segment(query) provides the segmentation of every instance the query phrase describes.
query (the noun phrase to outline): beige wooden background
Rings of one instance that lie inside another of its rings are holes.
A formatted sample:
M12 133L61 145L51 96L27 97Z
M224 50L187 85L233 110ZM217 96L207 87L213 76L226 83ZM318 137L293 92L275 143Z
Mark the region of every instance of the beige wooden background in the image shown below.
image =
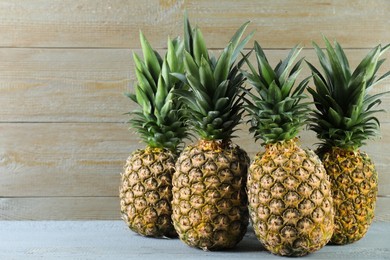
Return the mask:
M167 35L182 35L182 12L187 9L192 23L200 26L206 38L208 46L216 50L223 47L237 27L247 20L251 21L250 30L256 29L255 39L260 42L274 63L285 56L288 49L300 42L305 48L302 54L311 62L318 64L311 45L312 39L322 46L321 33L332 39L337 39L345 48L354 66L371 48L380 43L385 44L390 42L390 0L356 0L342 1L330 0L234 1L194 1L150 0L146 1L104 0L0 0L0 220L75 219L119 219L118 189L122 167L128 154L135 149L142 147L137 136L127 130L125 112L134 109L134 105L122 94L130 90L134 80L132 52L139 51L138 31L142 30L154 46L163 53ZM379 173L379 200L377 208L377 220L390 220L390 162L388 146L390 142L390 114L383 113L379 116L382 123L382 139L373 140L364 148L375 160ZM261 149L259 144L255 144L243 124L240 137L234 141L244 147L252 156ZM301 132L303 146L310 147L317 141L311 132ZM383 99L382 107L390 111L390 95ZM389 79L374 91L390 90ZM390 54L385 54L389 60L383 66L382 72L390 69ZM307 68L302 73L309 74Z

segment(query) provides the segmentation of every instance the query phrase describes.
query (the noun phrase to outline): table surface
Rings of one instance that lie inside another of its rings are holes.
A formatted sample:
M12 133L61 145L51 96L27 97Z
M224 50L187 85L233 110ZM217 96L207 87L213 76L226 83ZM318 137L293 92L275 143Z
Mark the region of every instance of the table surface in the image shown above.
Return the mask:
M160 239L143 237L131 232L122 221L0 221L0 259L116 259L188 259L285 259L287 258L273 255L263 249L250 228L242 241L233 250L215 252L211 252L189 247L177 239ZM305 257L311 259L390 259L390 222L374 222L366 236L356 243L343 246L326 246L320 250Z

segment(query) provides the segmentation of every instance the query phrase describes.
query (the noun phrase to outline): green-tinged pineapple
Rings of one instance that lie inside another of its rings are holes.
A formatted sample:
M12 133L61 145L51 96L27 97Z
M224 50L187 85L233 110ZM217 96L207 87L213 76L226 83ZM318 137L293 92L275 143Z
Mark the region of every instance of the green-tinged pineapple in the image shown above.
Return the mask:
M251 117L249 121L251 125L250 130L256 138L264 140L265 151L257 154L249 168L247 187L250 217L256 234L261 243L272 253L285 256L302 256L320 249L327 244L331 237L333 229L333 204L329 178L318 156L312 150L305 150L300 147L297 135L301 127L307 122L308 111L308 103L301 103L302 99L306 97L303 92L307 85L309 78L305 79L293 90L296 79L300 71L301 60L293 64L300 51L297 47L293 48L286 59L278 63L275 69L271 68L263 51L259 44L255 41L255 50L258 66L258 71L247 61L250 71L244 73L256 93L247 91L248 95L246 109Z
M156 237L166 236L170 237L176 235L171 219L172 181L172 176L175 170L175 165L178 154L178 147L187 135L180 111L180 106L173 97L173 91L184 85L169 73L174 72L182 72L184 68L182 61L182 55L185 44L177 39L168 41L168 49L164 60L152 48L141 32L140 37L144 60L134 53L134 58L137 81L135 87L135 94L127 94L131 99L140 106L141 110L128 113L132 115L130 122L132 127L136 130L147 145L146 149L134 151L127 160L124 171L121 175L120 200L122 217L130 229L142 235Z
M377 135L379 127L379 121L372 114L379 111L372 109L381 102L379 98L383 93L368 95L370 89L390 74L390 71L377 80L375 75L384 60L378 59L389 46L384 47L378 46L369 52L352 73L346 56L341 46L336 41L333 47L325 37L327 55L321 50L317 44L313 44L323 70L323 74L308 62L313 74L315 89L308 89L314 99L316 106L310 126L316 133L321 142L318 152L331 179L335 213L335 228L331 242L337 244L344 244L351 243L360 239L365 235L373 219L377 192L377 173L373 163L367 155L359 150L366 140Z
M231 41L218 58L210 57L201 32L197 27L193 31L185 17L185 32L186 48L184 61L186 74L174 74L188 85L189 90L179 90L175 92L177 96L185 105L187 121L199 138L197 143L187 146L181 154L176 164L176 171L173 177L173 222L180 239L190 246L202 248L204 250L217 250L231 248L241 241L246 231L249 220L245 187L249 159L245 151L231 141L232 136L243 112L243 106L240 96L240 88L244 81L244 77L239 70L240 64L235 64L236 58L251 35L240 41L247 24L243 25L233 37Z

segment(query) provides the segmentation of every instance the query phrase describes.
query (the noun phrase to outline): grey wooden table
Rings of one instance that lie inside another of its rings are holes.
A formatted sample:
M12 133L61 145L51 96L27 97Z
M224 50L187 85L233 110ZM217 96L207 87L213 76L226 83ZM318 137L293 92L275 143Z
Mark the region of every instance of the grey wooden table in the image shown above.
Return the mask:
M0 221L0 259L93 259L186 259L287 259L272 255L263 249L250 228L242 242L240 242L234 250L219 252L206 252L195 248L191 248L184 244L178 239L156 239L142 237L130 231L122 221ZM390 222L374 222L365 238L353 244L344 246L328 246L304 258L320 259L390 259Z

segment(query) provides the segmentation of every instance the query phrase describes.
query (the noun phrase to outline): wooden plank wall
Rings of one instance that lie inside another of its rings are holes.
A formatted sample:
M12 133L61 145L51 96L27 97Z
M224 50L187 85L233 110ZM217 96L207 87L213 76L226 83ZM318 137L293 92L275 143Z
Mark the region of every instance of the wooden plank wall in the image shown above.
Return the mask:
M122 94L130 90L135 79L131 52L139 50L138 32L140 28L155 47L164 54L167 36L182 35L183 10L187 9L192 23L201 27L209 47L217 51L224 46L237 27L247 20L252 21L249 30L256 30L255 39L261 43L273 63L287 55L287 49L299 43L305 48L302 55L312 62L318 64L311 45L313 40L322 45L322 33L331 39L337 39L345 48L354 66L370 49L380 43L385 44L390 42L390 0L358 0L338 1L334 0L216 1L205 0L197 1L150 0L142 1L110 0L0 0L0 220L57 219L119 219L118 187L120 180L119 174L126 158L132 150L142 147L137 136L127 130L125 113L136 107ZM390 114L381 113L383 139L371 141L364 149L369 152L376 163L380 177L377 220L390 220L390 160L387 148L390 143ZM236 141L252 155L261 149L259 143L255 145L244 124ZM301 135L303 145L311 147L316 141L313 133L305 131ZM390 90L390 79L374 90L379 91ZM390 97L386 96L381 107L390 111ZM390 59L383 67L382 72L390 69Z

